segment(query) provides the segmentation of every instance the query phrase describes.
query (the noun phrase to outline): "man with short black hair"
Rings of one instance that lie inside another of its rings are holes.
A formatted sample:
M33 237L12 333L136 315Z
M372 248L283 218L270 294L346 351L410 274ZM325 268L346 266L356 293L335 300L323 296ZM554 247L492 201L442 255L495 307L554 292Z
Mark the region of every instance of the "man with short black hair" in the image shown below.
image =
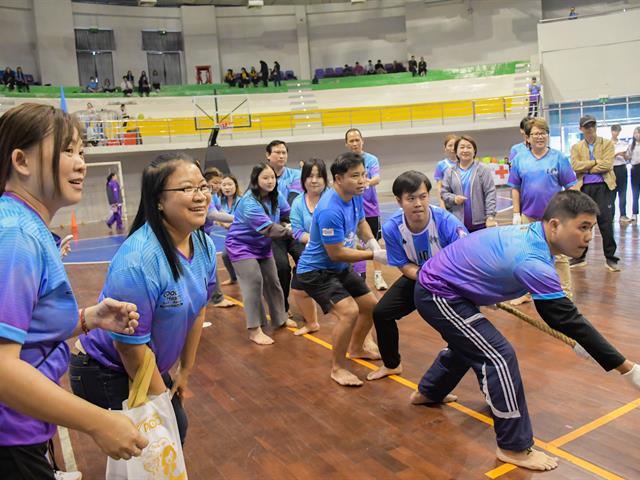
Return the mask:
M301 171L286 166L288 158L288 146L283 140L272 140L266 147L266 158L276 174L278 192L287 200L290 206L296 196L303 191L300 183ZM292 327L297 326L291 318L288 299L291 281L291 268L288 255L290 254L296 264L304 246L291 237L272 240L272 249L280 283L283 291L285 305L285 309L288 313L287 326Z
M514 348L488 320L478 308L510 300L531 292L537 312L549 326L576 341L575 353L584 358L593 358L605 371L616 370L636 388L640 388L640 367L625 358L591 325L562 290L554 265L554 255L562 254L579 258L591 239L599 208L593 200L581 192L568 190L557 193L550 201L540 222L481 230L455 242L427 261L419 271L415 293L416 307L423 319L439 332L448 345L437 357L420 382L418 390L412 397L412 403L440 402L448 396L470 368L474 370L493 417L498 447L496 454L500 460L533 470L550 470L557 467L557 460L533 448L533 434Z
M629 145L618 138L622 128L618 123L611 126L611 142L613 143L615 155L613 166L616 179L616 194L618 198L618 204L620 215L620 223L630 223L631 219L626 214L626 203L628 180L628 176L627 161L624 155Z
M345 386L359 386L363 383L358 377L348 370L345 356L348 351L351 358L380 359L378 354L364 348L365 339L372 326L372 313L377 301L362 277L353 271L352 264L364 260L376 260L381 263L386 263L386 251L380 248L365 219L362 195L365 190L367 180L363 156L352 152L348 152L338 156L331 168L333 179L333 188L324 193L314 211L309 241L297 264L297 279L303 290L318 303L324 314L333 313L337 319L333 332L333 360L331 378L339 384ZM366 243L367 250L356 250L356 237Z
M577 188L593 199L598 206L600 211L597 221L602 238L604 254L606 259L605 267L613 272L620 272L619 258L615 256L617 246L613 234L613 222L616 182L613 166L615 151L613 143L609 140L597 136L596 119L590 115L585 115L579 120L580 130L585 138L571 147L571 165L577 176ZM586 265L586 249L581 257L571 262L572 267L576 267Z
M373 313L378 343L384 366L368 375L367 380L376 380L390 375L402 373L401 357L399 353L397 321L415 311L414 296L416 277L423 263L448 245L468 234L467 229L455 216L444 209L429 205L429 196L431 189L431 182L423 173L416 171L407 171L398 176L393 183L392 190L400 209L385 222L382 228L382 233L387 251L388 264L397 267L402 274L378 302ZM447 401L453 401L455 396L449 396Z

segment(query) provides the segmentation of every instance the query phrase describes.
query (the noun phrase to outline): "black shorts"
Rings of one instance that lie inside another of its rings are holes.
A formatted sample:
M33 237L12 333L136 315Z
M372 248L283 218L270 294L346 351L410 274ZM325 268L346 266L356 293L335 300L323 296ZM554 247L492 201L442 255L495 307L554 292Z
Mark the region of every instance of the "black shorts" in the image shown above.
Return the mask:
M333 306L342 300L348 297L357 298L370 292L366 283L359 274L349 268L339 272L328 270L318 270L302 273L297 275L297 285L318 303L324 314L329 313Z
M0 447L0 478L3 480L55 480L54 471L53 467L48 461L46 456L48 449L48 442L38 444L19 446L4 446Z
M365 217L366 222L367 222L370 227L375 239L378 241L381 239L380 218L377 216L373 217Z

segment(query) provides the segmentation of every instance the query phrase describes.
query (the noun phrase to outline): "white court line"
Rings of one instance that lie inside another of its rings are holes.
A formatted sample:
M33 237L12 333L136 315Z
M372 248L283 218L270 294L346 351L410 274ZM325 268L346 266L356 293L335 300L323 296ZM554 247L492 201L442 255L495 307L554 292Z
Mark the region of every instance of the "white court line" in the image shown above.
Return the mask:
M77 471L77 466L71 442L68 429L62 426L58 426L58 433L61 445L62 453L66 471Z

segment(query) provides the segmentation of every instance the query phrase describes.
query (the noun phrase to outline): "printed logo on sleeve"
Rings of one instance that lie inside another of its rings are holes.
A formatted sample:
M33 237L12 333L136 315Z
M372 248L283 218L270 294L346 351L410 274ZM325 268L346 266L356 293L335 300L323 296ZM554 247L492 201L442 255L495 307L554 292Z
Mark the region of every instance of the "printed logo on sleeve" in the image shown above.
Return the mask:
M183 305L183 302L179 293L173 290L169 291L165 291L162 295L161 303L159 304L160 308L165 308L178 307Z
M322 235L325 236L334 236L334 229L332 228L323 228L322 231Z

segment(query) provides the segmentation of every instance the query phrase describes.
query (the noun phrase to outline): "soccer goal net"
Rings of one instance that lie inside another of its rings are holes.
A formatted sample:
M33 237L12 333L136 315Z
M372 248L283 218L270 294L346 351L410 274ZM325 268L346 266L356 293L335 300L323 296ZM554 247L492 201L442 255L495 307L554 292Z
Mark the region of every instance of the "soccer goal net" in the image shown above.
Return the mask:
M125 228L127 228L127 208L125 186L125 180L123 175L121 162L115 161L113 162L105 162L87 163L87 172L84 180L82 200L77 204L60 209L53 218L51 223L52 227L65 227L70 226L73 213L78 225L88 225L94 223L103 223L113 214L107 196L107 179L110 174L115 174L120 187L122 209L122 216Z

